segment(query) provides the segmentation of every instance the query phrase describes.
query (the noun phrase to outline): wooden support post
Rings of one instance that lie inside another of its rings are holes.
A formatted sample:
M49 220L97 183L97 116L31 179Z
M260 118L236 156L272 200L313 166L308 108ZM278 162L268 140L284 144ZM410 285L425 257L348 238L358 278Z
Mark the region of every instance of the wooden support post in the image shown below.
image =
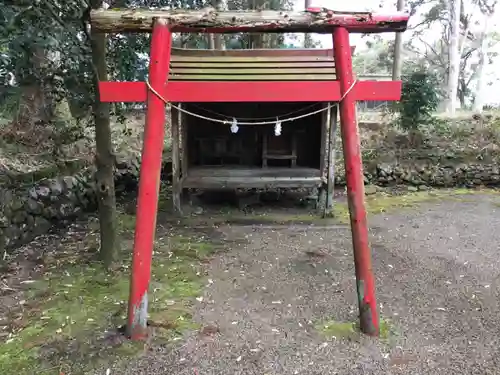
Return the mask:
M363 333L375 336L379 334L379 325L375 293L375 289L368 235L367 218L364 199L364 180L360 146L359 132L356 117L356 106L355 97L352 92L352 87L355 83L353 75L352 60L349 42L349 31L345 28L339 27L334 29L333 36L334 54L338 79L342 96L339 104L340 110L341 130L347 186L348 201L350 216L357 288L360 319L360 327Z
M181 192L180 169L181 165L180 164L181 160L180 159L180 121L181 113L175 108L171 106L171 131L172 153L172 200L174 213L178 214L182 214L181 207Z
M268 154L268 134L265 127L263 127L262 136L262 166L263 168L267 168L268 164L267 154Z
M321 115L321 134L320 157L320 166L321 186L319 187L317 207L318 212L323 218L325 215L327 189L328 167L328 146L329 124L329 118L328 120L329 113L327 109L328 105L331 105L331 103L325 103L323 107L324 109Z
M155 234L164 137L165 117L165 102L150 90L148 90L147 101L147 112L142 153L134 243L130 292L128 312L127 334L134 340L146 339L147 334L147 320L148 292L151 273L152 252ZM155 22L151 42L149 77L150 84L154 90L160 93L164 93L169 69L172 36L166 21L160 19Z
M335 105L328 110L329 114L328 118L329 122L328 128L329 132L328 137L328 148L327 152L328 158L327 178L326 201L324 215L326 217L333 217L334 214L333 209L334 187L335 178L336 144L337 118L337 106Z
M188 174L189 162L188 139L188 129L187 116L182 111L180 115L181 139L182 148L181 153L181 173L182 177L181 181L185 179ZM179 105L182 109L182 105L180 102Z
M291 163L291 167L294 168L297 166L297 133L295 132L294 131L291 135L292 139L291 140L291 157L292 155Z

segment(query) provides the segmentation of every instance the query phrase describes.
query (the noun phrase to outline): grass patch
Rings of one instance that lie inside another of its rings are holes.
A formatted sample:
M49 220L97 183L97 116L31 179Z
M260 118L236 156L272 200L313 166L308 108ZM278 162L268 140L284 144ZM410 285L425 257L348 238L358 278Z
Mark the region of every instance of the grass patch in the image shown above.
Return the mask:
M353 339L358 338L361 334L358 322L341 322L334 320L327 320L325 321L319 322L314 325L315 329L322 335L326 337L332 338L334 337L340 339ZM379 339L384 340L388 340L397 335L397 331L393 325L387 320L381 319L379 323Z
M56 254L43 277L30 284L24 296L27 302L18 314L23 324L22 328L15 330L9 339L0 346L0 373L34 374L59 373L83 374L101 363L109 363L121 357L135 354L145 346L122 340L118 343L110 341L106 330L113 330L125 323L129 285L131 248L123 249L121 266L111 272L106 271L97 263L87 257L69 256L63 259ZM150 303L150 319L155 330L154 340L166 342L182 334L185 330L198 328L193 322L190 311L193 299L201 294L204 284L202 269L199 261L213 254L216 248L205 239L174 235L155 243L149 299ZM127 230L133 225L130 215L120 215L120 231Z
M382 213L388 213L400 210L417 207L419 204L437 202L446 200L467 201L469 196L479 194L499 195L498 190L488 189L464 189L448 189L424 191L413 192L397 195L381 192L371 195L365 197L366 210L368 215L374 215ZM346 202L334 204L334 216L340 221L344 223L349 223L349 210Z
M333 320L329 320L315 324L315 329L321 334L328 337L333 338L353 338L359 335L359 331L357 327L356 323L350 322L340 322Z

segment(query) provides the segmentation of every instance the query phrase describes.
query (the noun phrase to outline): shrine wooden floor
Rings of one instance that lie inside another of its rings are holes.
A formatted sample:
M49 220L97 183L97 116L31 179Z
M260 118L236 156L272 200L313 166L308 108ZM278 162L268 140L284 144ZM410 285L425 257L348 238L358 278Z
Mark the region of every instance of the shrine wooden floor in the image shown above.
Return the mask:
M286 167L271 167L263 168L259 167L223 166L209 166L205 167L191 167L188 171L187 176L183 178L182 183L183 188L217 189L226 188L290 188L311 187L318 186L321 182L320 170L315 168L299 167L292 168Z

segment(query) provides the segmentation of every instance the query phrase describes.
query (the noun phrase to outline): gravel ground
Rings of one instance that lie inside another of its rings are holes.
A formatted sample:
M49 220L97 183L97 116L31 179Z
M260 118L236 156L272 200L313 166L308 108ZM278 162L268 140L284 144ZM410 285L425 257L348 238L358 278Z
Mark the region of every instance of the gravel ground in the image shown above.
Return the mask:
M228 226L219 228L234 247L217 257L210 265L209 276L214 282L206 288L203 302L198 302L195 308L195 319L203 325L217 327L220 332L214 335L188 334L184 342L173 349L158 347L131 363L123 374L235 375L240 374L276 375L281 374L321 375L348 374L500 374L500 325L498 281L499 274L500 208L491 201L491 197L474 195L472 201L445 201L402 213L372 217L370 221L374 264L381 315L395 333L381 341L363 336L348 338L327 338L313 328L314 322L330 319L346 322L357 320L354 272L349 228L343 226L328 228L308 226L275 227L243 226ZM324 256L309 256L306 251L323 252Z

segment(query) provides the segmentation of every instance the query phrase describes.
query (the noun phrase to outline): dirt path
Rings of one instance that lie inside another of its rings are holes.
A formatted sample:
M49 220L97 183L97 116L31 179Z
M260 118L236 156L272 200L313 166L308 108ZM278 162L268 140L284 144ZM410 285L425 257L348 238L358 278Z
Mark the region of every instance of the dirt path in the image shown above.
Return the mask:
M165 374L192 375L257 374L261 375L296 374L495 374L500 373L500 361L496 354L500 349L500 323L498 282L500 258L497 254L500 241L500 209L491 197L474 195L473 201L444 201L439 204L423 205L417 211L373 217L370 221L381 316L391 332L386 340L379 341L355 334L333 338L320 333L321 321L355 322L356 318L354 275L349 228L344 226L316 229L312 226L265 226L227 226L219 228L236 246L212 262L209 271L210 281L202 301L196 304L195 319L204 326L217 327L220 332L214 335L190 334L183 344L174 349L158 348L129 364L126 374ZM307 251L321 252L325 256L310 256Z

